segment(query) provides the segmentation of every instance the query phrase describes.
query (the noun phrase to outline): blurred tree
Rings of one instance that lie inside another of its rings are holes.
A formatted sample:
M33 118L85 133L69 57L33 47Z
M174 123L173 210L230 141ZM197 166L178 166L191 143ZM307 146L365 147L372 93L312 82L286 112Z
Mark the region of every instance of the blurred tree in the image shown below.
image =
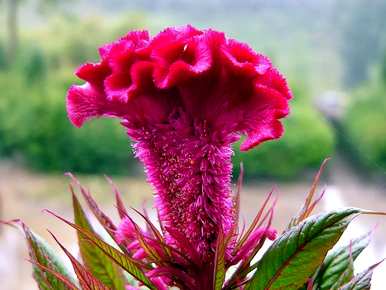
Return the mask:
M344 64L344 80L347 85L352 87L367 79L369 68L376 62L381 61L383 51L386 47L386 0L347 0L345 1L337 1L336 14L336 19L341 21L341 43L340 48L341 54ZM337 21L334 25L339 24Z
M4 47L2 43L0 43L0 70L4 69L6 66L6 53Z
M381 76L384 83L385 85L386 83L386 50L384 53L383 60L381 64Z
M6 15L6 24L8 43L8 47L7 51L8 61L12 63L14 59L17 51L18 45L18 10L18 6L20 2L20 0L6 0L6 4L5 2L7 14Z
M46 77L47 72L47 68L46 59L42 49L41 49L37 47L31 50L29 54L27 59L24 62L23 69L23 73L25 77L26 81L26 83L31 85L38 84Z
M6 17L6 22L7 44L7 58L9 63L13 63L15 59L18 50L19 42L19 29L18 25L19 7L21 3L28 2L28 0L0 0L0 5L5 5ZM37 4L40 9L45 9L49 8L56 7L62 2L67 2L69 1L55 0L38 0Z

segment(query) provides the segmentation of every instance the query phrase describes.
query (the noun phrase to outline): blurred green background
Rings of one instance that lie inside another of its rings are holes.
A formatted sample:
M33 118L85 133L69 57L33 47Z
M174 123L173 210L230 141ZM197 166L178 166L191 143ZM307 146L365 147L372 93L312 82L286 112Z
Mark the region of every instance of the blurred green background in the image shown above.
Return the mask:
M288 180L301 178L317 168L324 158L339 154L351 161L360 169L371 174L385 174L386 167L386 0L366 0L282 0L278 1L226 0L175 1L171 0L62 0L0 0L0 41L0 159L43 172L105 173L111 175L142 174L132 155L129 141L116 120L104 120L89 123L82 129L73 129L65 115L65 94L70 84L77 82L72 72L84 61L97 60L97 47L133 29L150 29L154 34L166 26L190 23L201 28L213 27L250 44L254 49L269 56L273 62L287 77L295 95L291 116L285 120L286 133L279 142L268 142L249 152L240 154L236 145L234 161L237 173L240 160L244 163L246 177L250 179L267 178Z

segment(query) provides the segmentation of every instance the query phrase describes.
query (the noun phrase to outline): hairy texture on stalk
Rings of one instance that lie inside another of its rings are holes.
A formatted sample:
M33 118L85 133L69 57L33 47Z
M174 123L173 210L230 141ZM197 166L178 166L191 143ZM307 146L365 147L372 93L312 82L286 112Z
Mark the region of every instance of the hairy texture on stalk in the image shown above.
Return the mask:
M151 125L141 129L129 128L128 133L136 142L134 146L137 157L145 164L149 181L154 187L156 191L156 204L161 221L166 229L174 227L180 230L195 248L197 252L203 254L204 261L214 253L217 234L220 226L227 234L232 226L233 216L232 201L230 189L230 178L232 169L231 162L232 151L230 145L236 137L228 134L211 134L210 129L206 123L190 119L185 112L178 111L170 116L167 123ZM178 246L178 241L169 235L168 240Z

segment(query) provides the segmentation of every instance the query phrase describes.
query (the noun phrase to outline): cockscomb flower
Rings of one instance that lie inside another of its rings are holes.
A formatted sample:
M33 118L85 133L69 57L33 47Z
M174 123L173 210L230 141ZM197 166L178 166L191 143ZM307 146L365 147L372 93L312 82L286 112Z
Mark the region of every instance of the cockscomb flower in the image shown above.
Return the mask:
M318 173L299 213L289 221L288 226L277 239L277 232L271 226L276 200L271 192L264 201L250 225L239 231L240 194L242 179L242 167L234 194L231 188L231 170L232 143L246 135L240 149L249 150L263 141L279 138L283 130L279 120L288 114L288 100L292 97L286 82L266 57L256 53L246 45L225 37L222 33L211 30L201 31L189 26L178 28L169 28L152 38L145 32L132 32L115 42L100 48L101 62L93 64L86 64L79 68L77 75L87 82L82 86L72 86L67 97L67 108L70 119L78 127L90 118L103 116L120 118L133 142L136 156L144 163L148 179L154 187L158 222L150 219L146 211L138 212L147 226L139 226L130 215L118 191L112 183L116 198L116 206L120 219L118 226L101 210L89 191L70 174L73 181L70 187L73 198L74 222L70 222L50 211L46 210L76 230L81 261L75 257L52 235L71 263L72 269L62 263L53 250L21 221L0 222L21 227L28 243L29 255L34 268L34 277L40 289L103 290L138 290L142 289L159 290L177 289L186 290L327 289L352 289L359 285L370 290L371 275L378 263L354 276L354 261L368 244L369 233L339 248L332 249L352 220L360 214L386 214L355 208L349 208L310 216L324 194L316 196L315 191L325 162ZM104 229L103 233L95 228L84 210L73 187L76 183L93 215ZM266 239L275 240L266 251L261 251ZM111 237L106 239L104 232Z
M162 225L165 229L168 243L180 247L174 233L184 235L195 248L202 261L212 260L215 250L217 237L220 229L226 236L235 225L235 215L231 190L232 152L231 144L238 140L241 135L247 135L240 150L248 150L264 141L280 137L284 129L279 120L288 114L288 101L292 96L284 78L271 63L268 58L255 52L247 45L226 37L223 33L212 30L199 30L191 26L175 28L168 28L152 38L146 31L129 32L125 37L99 48L101 62L85 64L78 69L77 76L87 82L83 86L71 86L67 99L68 115L73 124L79 127L88 119L103 116L120 118L134 144L135 154L145 166L147 176L155 191L156 206Z

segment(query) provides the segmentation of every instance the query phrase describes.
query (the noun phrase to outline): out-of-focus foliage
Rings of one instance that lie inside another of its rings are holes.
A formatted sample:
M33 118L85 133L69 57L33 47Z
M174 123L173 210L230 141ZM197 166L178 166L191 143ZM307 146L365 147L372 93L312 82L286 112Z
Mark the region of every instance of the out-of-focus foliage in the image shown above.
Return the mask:
M80 130L76 130L67 119L65 108L65 97L67 89L75 80L73 72L77 65L97 55L97 47L118 35L122 35L128 30L136 27L135 20L140 24L139 17L134 17L129 21L119 22L106 26L98 19L93 18L82 20L76 19L58 20L53 22L48 28L32 32L25 36L17 57L10 68L1 65L3 57L0 42L0 157L6 157L17 158L33 168L46 171L56 171L61 172L68 171L94 173L121 174L127 174L136 164L132 156L129 141L121 127L113 120L105 120L97 126L92 122Z
M304 172L305 169L317 168L323 158L330 157L334 150L334 135L331 128L311 106L294 105L290 117L284 121L285 129L286 130L281 140L265 143L247 152L242 152L236 151L234 162L236 169L236 177L239 167L239 163L243 161L244 169L244 174L246 178L250 178L269 177L287 179L295 177Z
M282 138L278 140L267 142L247 152L240 152L237 145L234 158L235 176L238 176L240 161L244 166L244 175L247 179L262 178L288 179L297 177L303 173L308 169L313 169L317 168L322 160L327 157L333 155L335 147L335 137L333 129L320 113L313 108L311 104L311 100L308 87L302 82L296 82L296 85L291 85L294 94L294 98L291 102L292 107L289 117L283 121L285 130Z
M87 125L81 130L76 130L66 118L64 92L68 85L48 78L41 84L32 86L26 84L24 77L2 74L0 78L0 86L2 93L0 101L0 154L8 156L20 156L26 164L40 170L57 171L96 172L114 174L126 174L132 160L129 153L129 142L120 126L111 120L106 120L98 126L91 124Z
M384 84L386 84L386 54L385 52L382 63L381 64L381 77Z
M348 109L343 123L344 135L343 137L347 139L348 151L353 154L353 157L363 165L370 169L377 171L386 171L386 81L377 80L373 80L365 84L354 94L354 98ZM385 75L381 76L384 80Z
M6 65L6 54L4 46L1 41L0 44L0 70L1 70L5 69Z
M335 14L340 27L340 43L339 47L344 66L344 78L345 84L352 86L357 85L366 80L369 74L369 68L382 58L382 53L386 46L386 1L382 0L346 0L342 1L336 1L337 3Z
M20 31L20 46L12 63L7 60L5 35L0 35L0 158L18 158L28 165L41 170L62 172L68 170L79 172L118 174L127 174L129 168L135 164L130 153L130 144L123 131L117 123L111 120L105 120L101 127L89 123L81 130L75 130L67 119L65 109L65 93L74 80L73 71L81 63L94 58L98 52L97 47L143 24L143 16L137 14L114 21L108 21L100 17L81 17L72 13L51 18L46 14L44 19L48 24L37 28L25 28ZM52 4L57 1L39 1L39 4ZM33 2L21 2L21 8Z
M33 48L28 51L26 55L20 60L22 60L20 65L25 79L25 82L30 85L36 84L40 84L45 81L47 73L47 65L46 61L45 56L41 48Z

